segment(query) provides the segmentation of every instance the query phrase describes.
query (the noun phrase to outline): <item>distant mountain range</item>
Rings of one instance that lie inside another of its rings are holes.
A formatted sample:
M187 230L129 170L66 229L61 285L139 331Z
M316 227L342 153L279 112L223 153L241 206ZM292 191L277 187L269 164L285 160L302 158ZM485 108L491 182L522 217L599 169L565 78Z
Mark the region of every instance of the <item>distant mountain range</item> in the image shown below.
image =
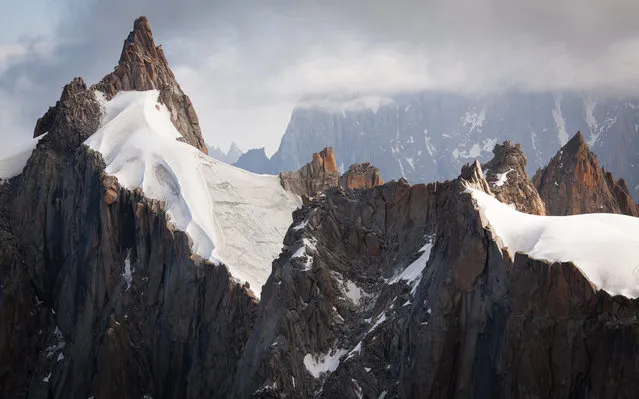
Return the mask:
M639 162L639 100L599 97L590 94L541 92L537 93L514 92L476 97L444 92L421 92L388 97L360 97L354 99L306 102L295 109L277 152L269 159L263 153L242 156L237 162L237 166L259 173L273 173L300 168L317 149L332 145L338 158L344 162L338 166L343 172L350 164L369 161L380 168L383 179L388 180L404 177L412 184L455 177L462 165L477 158L482 162L489 161L495 143L510 140L521 144L529 158L528 171L531 175L542 166L578 131L582 132L587 142L598 156L603 166L616 175L626 179L634 196L639 194L639 174L634 172Z
M234 164L245 153L233 142L227 152L224 151L218 147L212 146L207 146L209 155L214 158L228 164Z

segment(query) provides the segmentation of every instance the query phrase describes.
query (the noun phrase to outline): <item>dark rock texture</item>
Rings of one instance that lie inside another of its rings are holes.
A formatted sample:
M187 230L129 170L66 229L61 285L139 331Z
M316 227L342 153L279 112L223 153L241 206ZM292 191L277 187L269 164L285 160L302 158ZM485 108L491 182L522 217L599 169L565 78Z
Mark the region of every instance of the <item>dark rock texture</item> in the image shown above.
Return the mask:
M545 205L535 187L532 183L526 171L527 158L521 149L521 145L506 141L501 145L497 144L493 150L494 158L490 161L483 165L487 181L495 197L504 203L515 205L516 209L522 212L539 215L546 215Z
M615 180L611 173L607 172L601 167L595 154L590 150L581 133L578 133L554 156L546 167L537 171L534 177L534 183L546 206L549 215L569 215L585 213L616 213L639 217L639 206L632 198L624 179Z
M186 142L208 154L208 149L202 136L197 115L189 98L181 89L168 65L161 46L155 45L150 27L146 17L140 17L134 21L134 28L125 41L118 65L112 73L104 77L102 81L91 87L105 94L107 99L112 98L117 92L135 90L142 91L156 89L160 92L159 101L167 107L171 115L171 120Z

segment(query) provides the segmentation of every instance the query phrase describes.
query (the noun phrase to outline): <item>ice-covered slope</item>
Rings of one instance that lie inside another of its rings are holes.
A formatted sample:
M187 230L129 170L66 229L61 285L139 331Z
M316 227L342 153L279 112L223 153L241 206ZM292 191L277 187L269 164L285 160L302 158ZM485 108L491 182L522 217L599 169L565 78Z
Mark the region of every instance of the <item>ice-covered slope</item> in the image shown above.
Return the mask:
M0 179L9 179L21 173L25 166L33 150L38 142L44 135L4 150L0 154Z
M104 113L100 129L84 143L101 153L106 163L106 172L117 177L121 185L129 189L141 188L147 197L166 201L167 212L176 229L187 232L192 239L194 252L216 263L224 263L236 279L249 282L253 291L258 295L271 270L271 264L281 251L283 237L292 221L292 211L301 204L299 198L283 189L277 176L254 174L215 160L188 144L176 140L181 136L172 123L167 109L157 101L158 90L119 92L111 101L103 101Z
M633 298L639 297L639 239L639 218L613 214L588 214L569 216L539 216L521 213L483 192L468 189L496 235L500 238L511 253L522 252L536 259L565 262L572 261L597 287L614 295L619 294Z

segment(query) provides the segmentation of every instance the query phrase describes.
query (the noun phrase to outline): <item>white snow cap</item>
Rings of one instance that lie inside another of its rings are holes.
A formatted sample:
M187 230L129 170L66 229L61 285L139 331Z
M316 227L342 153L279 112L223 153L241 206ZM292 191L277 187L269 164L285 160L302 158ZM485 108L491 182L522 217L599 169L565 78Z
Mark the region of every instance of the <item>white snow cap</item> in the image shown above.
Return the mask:
M166 211L176 229L187 232L193 241L193 252L217 264L224 263L236 279L249 282L252 290L259 296L262 286L270 274L272 261L280 254L283 237L292 222L292 213L301 203L299 197L282 189L278 176L254 174L215 160L188 144L176 140L181 136L171 121L169 112L164 105L158 103L158 90L121 92L108 102L100 92L96 93L103 106L103 116L100 129L84 142L87 146L101 153L106 163L106 173L117 177L120 184L128 189L141 188L147 198L166 201Z
M0 154L0 179L8 179L19 175L23 170L26 164L37 144L39 140L43 138L47 134L45 134L33 139L15 145L3 150Z
M620 294L630 298L639 298L639 235L639 218L614 214L588 214L569 216L539 216L522 213L499 201L486 193L469 188L465 191L470 193L495 234L501 239L511 253L522 252L535 259L565 262L572 261L597 288L602 289L613 295Z

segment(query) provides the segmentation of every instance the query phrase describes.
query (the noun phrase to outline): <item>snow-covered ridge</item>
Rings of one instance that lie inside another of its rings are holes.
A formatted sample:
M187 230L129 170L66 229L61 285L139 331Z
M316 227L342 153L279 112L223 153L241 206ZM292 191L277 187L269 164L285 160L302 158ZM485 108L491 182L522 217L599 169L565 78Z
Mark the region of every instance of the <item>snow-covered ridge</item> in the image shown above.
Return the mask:
M613 295L619 294L632 298L639 298L639 235L639 218L614 214L588 214L569 216L539 216L522 213L499 201L486 193L469 188L466 192L470 193L495 234L499 237L511 253L522 252L535 259L566 262L572 261L597 288L602 289Z
M43 138L47 134L45 134L38 137L22 143L13 146L7 149L3 149L0 155L0 179L9 179L18 175L22 172L28 160L36 146L39 140Z
M170 114L166 107L158 103L158 90L121 92L107 103L101 93L96 93L103 106L103 116L100 129L84 143L102 154L106 164L106 173L117 177L120 184L128 189L141 188L148 198L166 201L167 214L175 228L188 233L193 242L193 252L217 264L224 263L236 279L249 282L252 290L258 295L271 270L271 264L281 251L283 237L292 222L292 211L300 205L300 198L282 189L278 176L254 174L213 159L188 144L176 140L181 136L170 120Z

